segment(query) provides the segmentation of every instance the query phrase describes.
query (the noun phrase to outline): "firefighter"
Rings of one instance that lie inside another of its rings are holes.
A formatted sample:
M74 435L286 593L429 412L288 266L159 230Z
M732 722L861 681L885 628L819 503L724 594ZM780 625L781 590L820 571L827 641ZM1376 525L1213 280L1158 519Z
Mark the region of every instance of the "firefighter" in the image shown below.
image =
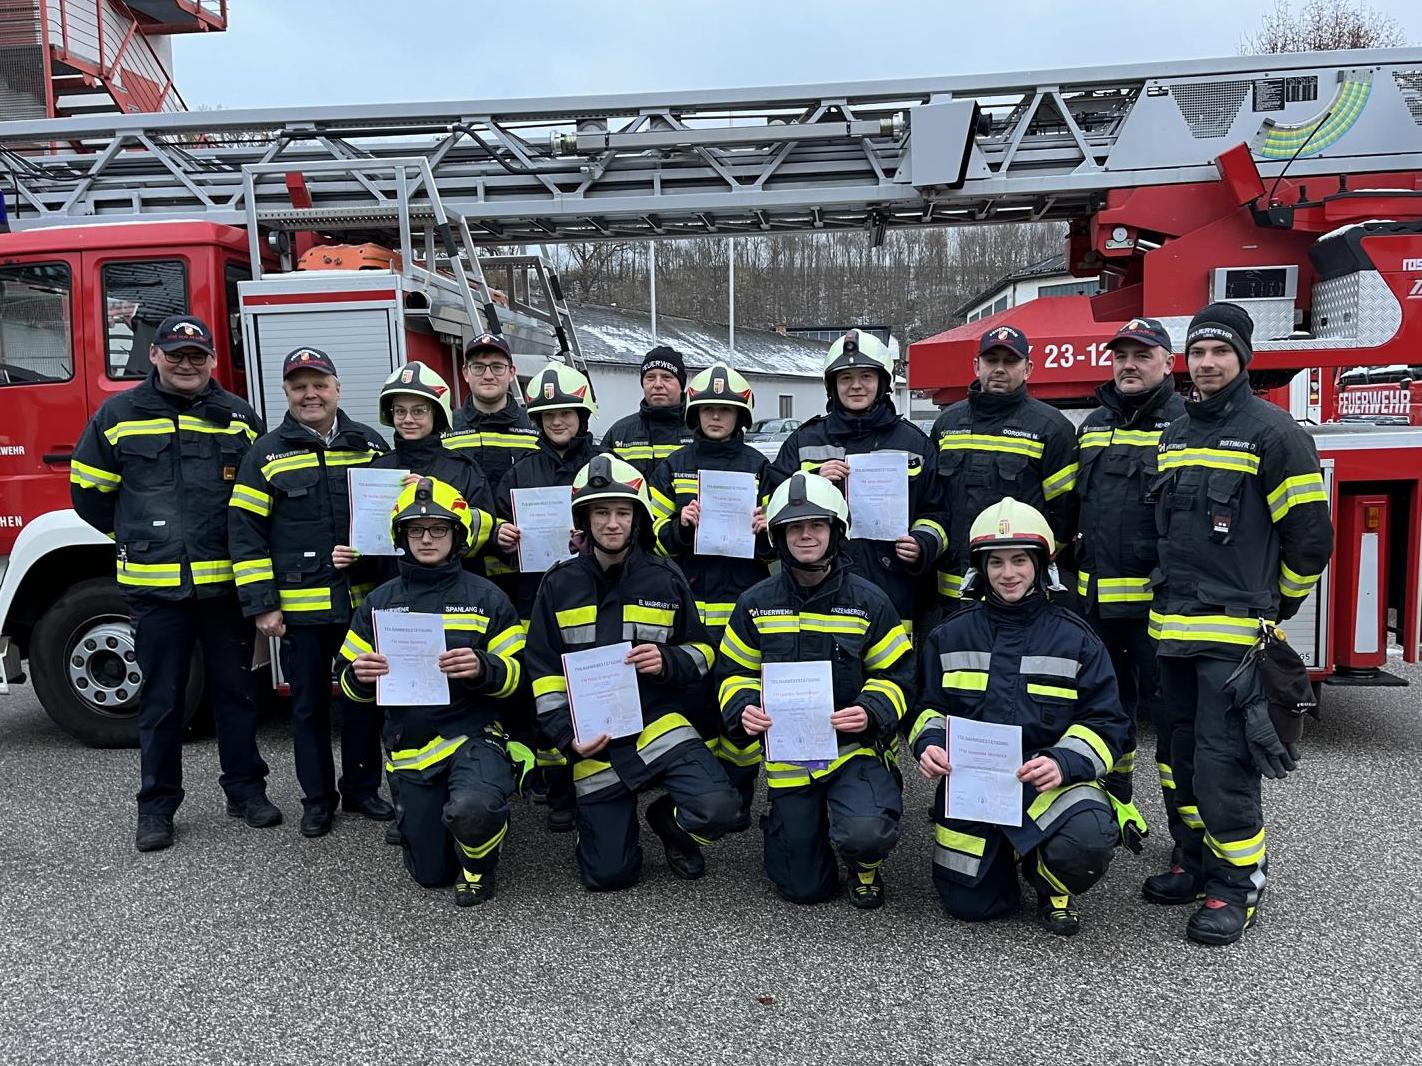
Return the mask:
M940 495L928 440L919 428L897 414L892 395L894 361L886 345L870 333L851 329L831 346L823 363L828 413L808 419L784 441L772 468L772 481L778 486L796 472L820 473L844 493L849 482L848 456L889 450L903 451L908 456L910 531L893 541L872 541L848 538L846 549L856 571L887 593L908 633L912 633L922 575L931 574L936 560L948 545L946 502Z
M385 768L397 785L399 826L406 868L417 884L427 887L455 886L455 901L461 908L486 902L495 896L497 858L509 824L509 801L533 758L522 745L511 745L501 722L503 708L520 683L524 631L508 599L490 582L461 568L467 540L479 526L473 507L449 484L423 476L403 489L392 512L392 535L404 552L397 577L376 588L358 607L342 646L341 690L351 702L369 706L376 700L377 678L390 672L373 626L372 611L403 611L444 616L446 650L439 658L439 668L449 681L450 699L446 705L387 707L384 740L389 757Z
M642 862L637 820L637 794L657 785L666 791L647 808L646 821L663 843L670 869L680 879L695 880L706 872L701 846L720 838L735 823L740 801L717 761L686 715L687 693L709 675L715 657L685 578L674 563L652 554L651 510L643 477L635 468L612 455L598 454L577 474L573 487L573 519L586 538L589 550L550 568L539 591L528 636L526 660L536 702L539 726L547 742L572 758L576 786L577 862L582 883L592 891L623 890L637 881ZM644 727L638 735L610 739L605 735L576 741L561 658L566 653L625 642L634 644L626 661L636 669Z
M369 591L365 562L343 570L332 563L334 546L349 542L348 470L365 466L388 449L377 431L354 421L340 408L340 381L330 356L314 348L300 347L284 357L282 385L290 409L280 426L258 439L242 461L228 512L236 582L244 613L255 620L259 635L280 638L280 663L291 692L293 740L297 775L303 794L302 834L314 838L330 832L338 797L346 810L380 822L393 818L394 808L377 793L380 779L379 716L370 710L348 704L341 721L342 779L336 782L330 739L331 684L334 658L348 628L353 601Z
M881 865L899 838L902 812L901 779L893 757L913 675L912 644L894 606L883 591L846 565L842 552L850 531L848 504L832 482L816 474L796 473L775 490L766 512L781 565L780 574L763 580L739 598L719 646L719 695L725 730L742 745L762 737L774 724L762 703L760 675L764 663L827 661L832 664L833 699L838 755L827 766L771 761L765 766L771 808L762 821L765 869L779 896L795 904L813 904L833 897L839 888L836 848L848 869L848 895L856 909L876 909L885 903Z
M1100 783L1129 745L1130 723L1120 704L1108 652L1090 627L1071 611L1050 601L1046 572L1056 545L1049 523L1036 509L1009 497L990 506L974 522L969 532L972 569L962 591L969 600L931 633L920 657L920 708L910 738L924 778L940 781L935 800L936 844L932 877L946 910L956 918L975 922L1014 914L1019 904L1018 869L1037 893L1039 923L1055 935L1070 936L1079 931L1080 919L1071 897L1087 890L1104 876L1120 832L1106 792ZM945 715L1020 727L1024 761L1016 776L1023 784L1023 810L1020 828L962 820L945 815L944 779L952 772Z
M682 354L670 346L657 346L647 352L642 362L640 377L643 399L637 411L618 420L605 434L602 443L603 449L613 452L648 477L659 463L677 449L691 443L692 437L683 419L683 397L687 376Z
M181 761L184 699L194 644L200 645L211 700L228 814L257 829L280 824L283 815L265 796L266 766L257 749L255 712L246 668L252 657L252 633L236 601L225 514L240 463L264 428L252 407L211 380L215 357L211 331L200 319L183 313L161 321L147 353L152 368L144 382L105 401L87 425L71 459L71 499L78 515L117 544L117 580L129 606L142 685L138 692L141 787L137 795L136 847L144 853L172 846L174 814L184 798Z
M496 487L514 462L537 449L536 430L518 401L516 372L509 344L502 335L485 333L473 340L465 349L462 373L470 394L454 418L453 432L443 440L447 448L469 454L477 461L490 487Z
M764 509L770 490L769 462L762 453L744 442L744 432L753 420L754 394L745 377L720 362L692 377L687 390L685 420L694 442L672 453L652 474L650 490L658 552L676 561L689 581L701 619L717 646L739 595L769 575L767 564L775 559L775 550L768 537ZM757 506L746 518L746 525L756 534L754 558L736 558L720 555L700 555L695 552L696 529L699 522L698 474L701 470L745 472L755 477ZM737 830L748 828L761 751L758 739L742 748L723 734L714 694L707 686L703 714L692 720L714 744L716 754L741 797L742 811Z
M948 538L950 549L940 561L936 578L941 605L946 612L954 609L960 599L962 582L970 561L967 545L970 524L983 510L1009 495L1046 515L1058 544L1069 544L1076 534L1077 441L1073 425L1062 413L1028 394L1027 383L1033 368L1028 338L1017 328L1002 324L982 335L975 363L977 381L970 385L967 397L947 407L934 422L932 436L939 478L955 503Z
M1104 783L1120 818L1123 842L1138 853L1146 822L1133 804L1134 730L1138 714L1148 716L1160 738L1159 685L1154 642L1148 634L1149 578L1156 561L1155 522L1152 486L1157 474L1156 454L1161 432L1185 410L1175 390L1171 336L1157 319L1133 319L1121 327L1105 347L1112 353L1112 380L1095 390L1101 405L1089 414L1078 431L1080 466L1076 487L1081 521L1076 549L1078 605L1109 651L1123 704L1132 728L1131 741Z
M1266 848L1259 776L1284 777L1293 764L1266 713L1251 701L1236 698L1230 679L1262 628L1292 617L1319 580L1332 552L1333 534L1326 491L1313 441L1284 410L1253 395L1247 368L1252 357L1252 319L1237 305L1215 302L1193 316L1186 339L1186 365L1199 396L1162 435L1159 448L1156 510L1160 566L1149 617L1150 633L1156 639L1162 691L1163 751L1161 778L1176 845L1170 870L1145 881L1143 897L1158 904L1202 903L1187 922L1187 937L1201 944L1232 944L1253 924L1266 882Z
M518 573L518 544L522 533L515 521L512 492L516 489L572 485L577 473L600 449L589 432L589 423L597 410L589 380L575 369L557 360L548 363L529 383L526 393L526 412L538 427L537 450L520 458L500 482L497 493L498 523L495 540L501 566L511 573L508 584L516 611L527 627L543 573ZM554 832L571 832L574 827L574 800L571 767L564 755L554 748L541 748L538 753L539 771L535 796L548 802L548 828ZM520 702L526 706L523 725L532 728L531 696L526 685Z

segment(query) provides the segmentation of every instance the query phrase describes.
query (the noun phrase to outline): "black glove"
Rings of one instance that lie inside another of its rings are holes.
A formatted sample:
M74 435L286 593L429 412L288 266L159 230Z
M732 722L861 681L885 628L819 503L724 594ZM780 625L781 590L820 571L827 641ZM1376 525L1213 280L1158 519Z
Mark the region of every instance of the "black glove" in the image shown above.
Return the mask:
M1241 710L1244 720L1245 739L1254 765L1261 774L1272 779L1281 780L1297 767L1298 753L1296 746L1282 742L1270 717L1267 701L1260 698L1248 701Z

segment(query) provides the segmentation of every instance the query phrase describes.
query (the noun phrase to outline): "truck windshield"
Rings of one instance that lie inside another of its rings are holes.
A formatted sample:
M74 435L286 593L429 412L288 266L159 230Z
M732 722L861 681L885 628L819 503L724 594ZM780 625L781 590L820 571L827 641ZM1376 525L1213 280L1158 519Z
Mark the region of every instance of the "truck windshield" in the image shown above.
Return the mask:
M71 328L71 273L65 264L13 264L0 266L0 386L66 381L73 375L73 352Z

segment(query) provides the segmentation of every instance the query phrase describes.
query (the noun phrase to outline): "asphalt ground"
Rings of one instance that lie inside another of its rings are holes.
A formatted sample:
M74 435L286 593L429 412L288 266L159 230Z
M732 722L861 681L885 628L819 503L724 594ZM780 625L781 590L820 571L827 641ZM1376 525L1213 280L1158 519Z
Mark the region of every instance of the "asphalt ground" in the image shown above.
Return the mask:
M321 841L302 839L289 735L279 717L266 721L261 744L274 769L269 792L289 816L282 828L255 831L224 815L212 740L190 743L177 847L145 856L133 850L136 752L88 750L57 731L26 686L0 697L0 772L7 816L0 838L0 1063L685 1063L1033 1062L1050 1063L1399 1063L1422 1055L1422 900L1417 845L1422 836L1418 774L1422 689L1326 689L1324 721L1305 738L1306 763L1288 783L1266 783L1272 880L1258 926L1233 948L1200 948L1183 939L1188 908L1156 908L1138 900L1139 881L1169 861L1152 760L1137 777L1142 806L1158 828L1140 859L1121 852L1102 885L1080 900L1085 928L1074 940L1054 939L1022 915L983 927L945 918L929 881L928 788L910 774L904 839L885 867L890 901L881 912L858 914L844 900L806 909L779 902L762 877L757 829L714 847L702 882L675 881L648 831L644 880L627 893L594 896L577 885L570 837L546 833L543 810L520 801L501 865L498 899L472 911L412 884L378 825L347 816Z

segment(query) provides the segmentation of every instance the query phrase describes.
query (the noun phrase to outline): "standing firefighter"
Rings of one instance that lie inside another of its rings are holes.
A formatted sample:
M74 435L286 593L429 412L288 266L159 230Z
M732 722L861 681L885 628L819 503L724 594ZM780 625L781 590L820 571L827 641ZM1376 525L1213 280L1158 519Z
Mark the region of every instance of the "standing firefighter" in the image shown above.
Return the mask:
M570 495L574 478L599 450L589 431L589 421L597 412L589 380L575 369L557 360L548 363L529 383L526 394L527 414L538 426L537 449L519 459L500 482L497 491L498 524L495 541L500 567L510 573L505 582L517 612L527 628L543 573L518 573L518 546L522 535L514 514L513 490L567 486ZM541 748L538 753L537 797L546 796L549 807L548 826L554 832L570 832L574 827L574 799L571 769L564 755L554 748ZM524 712L515 729L532 729L532 697L526 684L519 696Z
M118 582L128 602L135 631L135 657L143 678L139 696L140 785L136 837L138 851L168 848L174 841L173 817L184 796L181 765L184 698L194 643L200 644L212 703L228 813L257 828L278 825L283 816L264 794L268 769L258 752L254 711L246 668L252 657L252 628L243 619L233 588L233 568L227 535L226 511L239 466L263 427L250 406L211 380L214 357L211 331L194 316L177 315L160 323L147 356L153 368L146 381L106 401L86 427L71 462L71 496L75 510L87 523L116 541Z
M766 770L771 809L763 821L765 870L781 897L799 904L819 903L838 892L836 849L848 868L849 901L860 910L883 906L884 886L880 866L899 838L902 812L901 779L893 758L913 676L912 643L886 593L846 566L842 550L850 530L848 508L842 495L825 477L796 472L774 492L767 514L782 566L780 574L762 581L739 598L720 645L719 693L725 729L735 743L760 739L774 724L762 702L761 669L767 663L828 661L831 665L834 708L830 720L836 732L838 755L826 765L769 761Z
M393 817L393 807L380 797L380 726L378 714L352 705L342 717L342 780L336 781L330 736L333 663L346 631L364 567L337 568L333 561L334 546L349 542L348 469L367 465L387 449L376 431L352 420L339 408L340 384L333 361L323 351L298 347L283 362L283 387L290 409L279 427L258 439L241 463L228 512L236 582L244 613L254 618L259 634L279 637L282 671L290 685L295 762L304 805L301 833L316 838L330 831L338 798L348 810L382 822Z
M676 561L689 581L701 619L718 645L739 595L766 577L776 552L767 535L764 509L770 493L769 460L744 441L744 432L753 419L754 394L744 376L719 363L693 377L687 391L685 422L695 435L692 443L672 453L653 473L650 490L658 552ZM696 554L696 532L700 520L699 475L701 470L742 472L755 477L757 507L745 516L746 528L756 534L754 558ZM761 751L758 738L742 747L723 735L713 692L708 685L705 692L705 715L693 719L703 734L716 742L716 753L742 800L741 828L748 828Z
M700 846L720 838L733 824L740 809L737 794L686 713L688 696L708 674L715 657L685 578L673 563L650 554L652 517L642 476L624 461L605 454L595 456L574 480L573 515L591 549L550 569L538 593L526 651L540 728L547 742L572 756L577 808L577 861L581 880L589 890L620 890L635 884L643 861L636 818L638 794L657 785L666 791L647 808L646 819L663 844L673 874L688 881L703 876L706 867ZM561 655L626 642L634 645L626 661L635 668L644 727L638 734L612 739L605 735L576 740Z
M948 552L939 562L937 581L942 606L951 611L961 597L962 582L970 562L968 544L970 523L989 506L1009 496L1045 514L1059 544L1069 543L1076 531L1077 444L1073 425L1058 410L1028 394L1026 383L1032 371L1029 339L1017 328L1002 324L983 334L975 362L976 378L965 399L948 406L938 417L932 431L938 475L953 503Z
M512 389L517 387L515 368L508 342L500 335L485 333L471 342L465 349L462 373L470 394L454 418L453 431L444 440L445 447L476 459L490 487L496 487L514 462L537 449L537 432Z
M645 476L649 476L659 463L677 449L691 442L691 436L683 419L683 394L687 379L683 358L680 352L668 346L658 346L647 352L642 362L640 379L644 397L637 411L620 419L607 431L602 442L604 448L630 464Z
M505 700L517 689L522 671L516 656L524 646L523 629L507 597L485 579L461 569L466 542L478 523L474 510L449 484L423 477L403 489L392 514L392 536L406 554L399 560L399 576L377 588L358 608L341 649L341 689L352 702L368 705L376 700L378 678L390 672L387 659L380 653L373 611L399 611L442 616L447 650L439 658L439 668L449 681L450 701L445 705L388 707L384 735L388 771L398 784L400 834L407 870L416 882L428 888L455 885L455 902L461 906L477 905L494 897L497 858L508 827L509 800L532 759L526 748L513 746L524 757L516 760L500 719Z
M1230 679L1263 627L1292 617L1319 579L1332 551L1333 535L1326 492L1313 442L1284 410L1252 395L1247 367L1252 355L1252 319L1236 304L1216 303L1203 308L1191 321L1186 341L1187 366L1200 396L1163 434L1160 442L1157 517L1161 574L1150 612L1150 631L1157 640L1167 741L1160 771L1176 845L1171 870L1146 880L1142 893L1151 903L1180 904L1204 900L1187 923L1188 938L1203 944L1232 944L1254 921L1266 882L1267 860L1259 775L1282 778L1294 765L1262 705L1244 698Z
M1073 936L1081 924L1071 897L1094 886L1106 871L1120 832L1101 781L1128 747L1130 724L1120 705L1109 657L1099 638L1075 614L1049 601L1045 571L1056 545L1048 523L1036 509L1008 498L987 509L971 525L969 549L973 567L964 595L984 602L967 603L931 633L920 656L920 712L910 736L923 776L941 781L935 797L936 844L932 877L947 911L956 918L977 921L1012 915L1019 905L1018 866L1037 894L1039 922L1056 935ZM952 771L945 715L1020 727L1024 762L1016 775L1023 784L1023 811L1019 827L965 821L945 814L945 779Z
M946 502L940 496L928 440L919 428L897 414L893 399L893 360L888 348L870 333L852 329L832 344L823 363L828 413L807 420L784 441L771 471L777 487L796 472L818 473L845 492L849 478L848 456L893 450L907 455L909 488L909 531L892 542L851 538L844 545L856 572L886 592L905 628L910 634L923 575L932 573L934 563L948 545Z
M1080 509L1077 588L1081 609L1108 649L1132 730L1131 745L1118 759L1105 785L1118 805L1124 842L1137 851L1145 822L1133 806L1134 728L1138 715L1147 714L1160 739L1159 684L1155 644L1148 632L1149 578L1156 565L1155 518L1152 492L1157 473L1156 458L1161 432L1185 411L1171 375L1173 360L1170 335L1156 319L1136 319L1126 323L1106 345L1112 356L1113 380L1096 389L1101 405L1087 416L1079 431L1080 467L1076 489ZM1158 762L1168 762L1157 749Z

